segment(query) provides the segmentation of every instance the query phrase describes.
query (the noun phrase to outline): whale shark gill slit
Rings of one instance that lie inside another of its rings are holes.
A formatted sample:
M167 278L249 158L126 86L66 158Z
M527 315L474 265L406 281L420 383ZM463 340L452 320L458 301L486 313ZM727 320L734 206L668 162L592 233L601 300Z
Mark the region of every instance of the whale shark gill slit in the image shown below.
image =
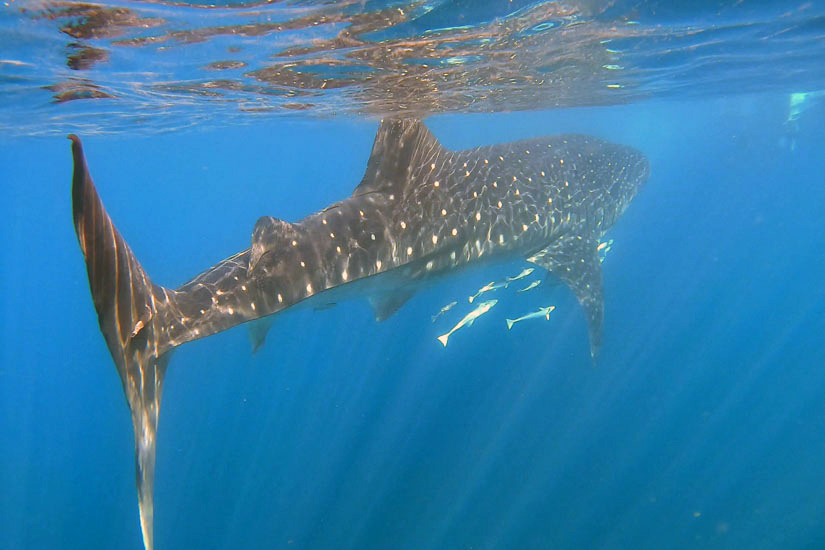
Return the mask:
M371 299L378 321L388 317L404 304L421 284L469 265L495 260L526 259L554 274L573 290L586 314L594 360L601 342L603 311L602 275L596 247L600 238L620 217L649 175L649 163L639 151L589 136L572 134L541 137L459 151L446 150L424 124L416 120L388 120L380 124L364 176L351 196L293 224L265 215L253 227L249 248L221 261L175 290L152 283L106 212L88 170L80 139L71 134L74 169L72 191L74 224L86 265L91 293L101 329L120 376L132 415L135 434L138 502L145 549L153 548L153 490L157 425L162 385L170 352L179 345L254 320L250 336L254 349L263 344L271 315L328 291L322 305L338 301L329 297L343 287Z

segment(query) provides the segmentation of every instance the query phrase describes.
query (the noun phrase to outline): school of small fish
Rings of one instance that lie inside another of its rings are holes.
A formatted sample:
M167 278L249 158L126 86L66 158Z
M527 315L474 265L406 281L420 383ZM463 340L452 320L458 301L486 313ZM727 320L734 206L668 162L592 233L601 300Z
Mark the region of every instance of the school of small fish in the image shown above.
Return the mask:
M597 247L597 251L599 259L602 264L605 260L607 254L612 248L613 243L613 239L609 239L608 241L600 242Z
M474 309L468 313L454 326L446 333L436 338L446 347L450 336L458 330L466 326L472 326L476 319L488 312L499 302L495 299L482 302ZM503 288L507 289L510 283L527 277L533 273L534 268L530 267L522 270L518 275L506 277L503 281L496 282L492 281L479 288L477 292L468 298L469 303L472 303L483 294ZM552 305L541 307L536 311L528 313L515 319L505 319L509 331L514 325L519 322L531 319L544 318L549 321L551 312L556 308ZM612 250L613 238L599 243L597 250L600 262L604 263L607 253ZM459 301L452 301L440 309L432 318L433 323L457 305ZM542 279L536 279L525 287L515 291L518 293L528 292L542 284Z

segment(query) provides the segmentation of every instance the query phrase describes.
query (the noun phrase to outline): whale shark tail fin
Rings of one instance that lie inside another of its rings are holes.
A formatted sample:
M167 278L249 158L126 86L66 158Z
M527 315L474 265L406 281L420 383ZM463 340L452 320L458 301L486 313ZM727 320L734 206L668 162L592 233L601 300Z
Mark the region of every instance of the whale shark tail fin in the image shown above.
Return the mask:
M161 320L172 312L171 291L152 283L107 214L90 177L79 138L70 134L74 164L72 195L74 224L80 246L85 258L90 288L100 327L121 379L131 412L135 434L137 486L141 527L146 550L153 548L153 492L157 428L162 386L170 350L177 345L163 329Z

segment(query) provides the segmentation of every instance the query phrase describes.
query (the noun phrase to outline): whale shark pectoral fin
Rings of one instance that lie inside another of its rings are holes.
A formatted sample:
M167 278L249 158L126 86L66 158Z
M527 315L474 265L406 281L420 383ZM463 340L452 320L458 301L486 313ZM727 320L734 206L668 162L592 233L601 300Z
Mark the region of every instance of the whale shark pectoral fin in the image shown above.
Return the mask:
M562 286L559 277L552 273L548 271L542 283L546 290L550 291L559 287Z
M294 225L288 222L269 216L263 216L257 220L252 233L250 254L248 266L248 273L252 273L266 255L271 252L276 252L290 246L295 239L298 233Z
M601 342L604 303L601 265L594 240L576 236L569 236L558 241L530 257L528 261L546 269L570 287L585 311L588 322L591 357L595 363L597 359Z
M414 290L405 290L401 289L389 293L385 293L369 297L369 301L374 311L376 321L381 322L389 318L409 300L414 294Z
M404 188L410 181L409 168L420 164L422 158L434 159L445 150L426 126L418 120L410 119L396 119L392 120L383 120L378 128L365 173L360 183L353 192L353 197L369 193L396 193L400 196Z
M264 344L266 340L267 334L274 321L274 315L266 316L252 321L247 324L247 328L248 334L252 348L252 354L256 353Z

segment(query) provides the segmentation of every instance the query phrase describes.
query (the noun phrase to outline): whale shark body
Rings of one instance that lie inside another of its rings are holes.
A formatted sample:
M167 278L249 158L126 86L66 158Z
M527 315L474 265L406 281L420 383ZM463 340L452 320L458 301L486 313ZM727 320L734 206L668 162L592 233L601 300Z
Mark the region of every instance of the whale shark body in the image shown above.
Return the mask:
M74 166L72 191L74 224L87 269L91 293L101 329L119 373L132 414L135 435L138 500L144 547L153 548L153 495L156 437L162 385L171 349L251 320L263 319L309 299L329 301L330 294L345 287L370 298L378 320L385 319L405 303L422 284L466 266L496 260L525 259L557 276L571 288L586 313L593 359L599 351L603 313L602 275L597 248L601 236L622 214L650 173L647 159L637 150L584 135L556 135L459 151L445 149L422 122L414 120L382 121L363 178L351 196L295 223L262 216L253 228L250 247L220 262L175 290L153 283L109 218L89 174L80 139L71 135Z

